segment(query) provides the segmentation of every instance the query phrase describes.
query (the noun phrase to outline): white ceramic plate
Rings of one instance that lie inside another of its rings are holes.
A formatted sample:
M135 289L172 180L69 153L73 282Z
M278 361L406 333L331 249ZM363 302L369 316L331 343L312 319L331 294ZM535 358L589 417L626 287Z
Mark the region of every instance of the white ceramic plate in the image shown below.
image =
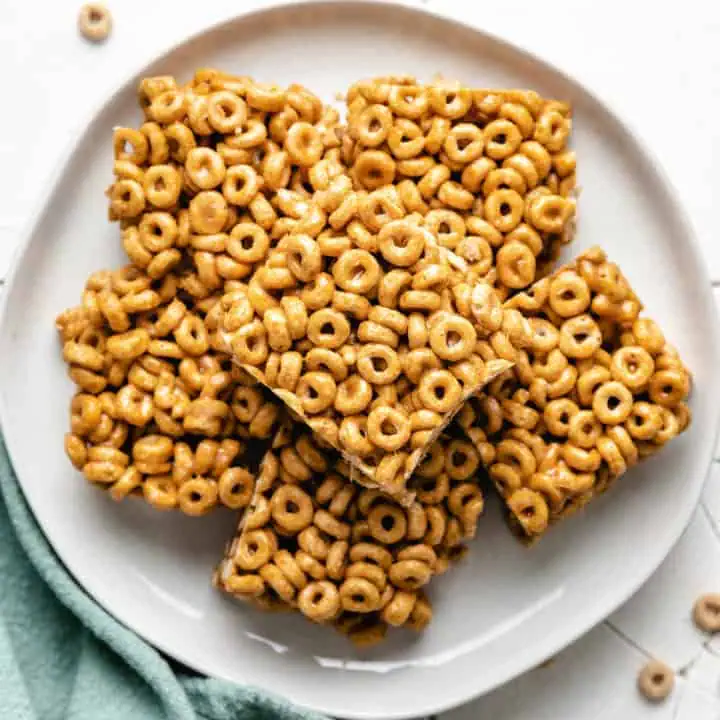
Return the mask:
M582 190L579 235L571 253L600 243L625 270L653 317L657 318L696 375L692 429L657 458L636 469L582 515L565 522L532 550L521 548L503 527L496 502L491 502L468 561L431 586L436 619L422 637L400 633L371 653L359 655L340 636L294 617L266 616L228 601L210 588L209 576L235 523L231 514L217 514L198 520L156 513L137 501L115 505L72 470L62 451L72 387L65 373L53 324L57 312L77 302L85 278L93 269L123 264L116 226L107 224L104 193L111 171L111 129L115 124L138 123L133 80L116 92L86 127L29 234L6 292L0 337L0 397L3 427L24 492L54 548L78 581L117 618L159 648L201 672L274 690L305 706L339 716L357 718L405 718L443 710L484 693L546 659L608 615L645 581L679 537L696 503L708 467L715 436L720 378L716 317L708 278L687 224L652 160L618 119L588 91L544 63L477 30L417 10L381 4L315 4L260 10L199 34L143 70L142 74L170 73L187 78L197 66L215 65L265 80L302 82L329 99L358 77L407 71L428 79L437 72L479 86L526 86L573 101Z

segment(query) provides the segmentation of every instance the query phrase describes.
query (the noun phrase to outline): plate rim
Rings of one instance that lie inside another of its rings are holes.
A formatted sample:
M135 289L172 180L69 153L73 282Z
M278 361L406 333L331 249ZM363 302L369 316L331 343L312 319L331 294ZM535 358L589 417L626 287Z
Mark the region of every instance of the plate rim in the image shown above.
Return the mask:
M453 24L461 29L466 29L532 61L581 91L610 117L643 158L652 172L667 203L666 207L682 229L689 262L696 277L704 281L700 297L713 320L708 343L714 358L720 361L720 320L698 235L672 180L654 152L617 107L577 76L519 42L507 39L500 34L482 27L480 20L462 17L460 10L454 6L429 7L420 0L248 0L243 7L223 7L219 15L188 34L183 34L163 44L119 76L112 90L95 103L73 128L73 138L61 154L49 178L46 190L34 204L19 234L20 240L13 251L0 302L0 342L6 338L12 297L20 266L57 192L67 166L95 119L106 110L143 70L186 45L227 25L271 11L290 10L299 6L329 7L342 5L350 7L374 6L392 11L400 10ZM550 634L514 665L494 677L492 682L483 684L440 702L430 700L422 713L430 715L445 712L489 693L525 673L577 641L629 600L652 576L678 542L696 510L711 469L720 431L720 404L715 409L709 456L702 464L706 470L693 488L691 501L674 527L668 546L621 591L594 612L588 613L587 620L562 635ZM24 498L53 551L85 593L121 624L153 647L192 667L197 667L195 661L162 641L135 630L89 590L84 580L86 574L60 552L45 529L15 467L13 448L16 444L4 399L4 393L0 392L0 427L4 434L8 455ZM349 708L344 717L362 720L401 720L418 716L403 711L378 714ZM0 371L11 354L11 349L0 346ZM219 674L214 676L239 684L233 677ZM318 712L328 712L321 708L310 708Z

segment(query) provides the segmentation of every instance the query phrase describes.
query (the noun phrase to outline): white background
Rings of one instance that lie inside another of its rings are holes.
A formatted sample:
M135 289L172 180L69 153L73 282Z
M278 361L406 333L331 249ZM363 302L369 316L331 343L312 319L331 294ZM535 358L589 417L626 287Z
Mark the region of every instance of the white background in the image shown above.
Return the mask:
M475 16L477 24L533 51L573 74L616 108L644 138L662 162L695 225L720 302L720 240L717 207L720 202L720 5L710 0L640 2L629 0L574 0L491 2L472 0L427 0L426 5L456 9L459 16ZM710 641L694 628L689 615L695 598L703 592L720 592L720 464L713 465L701 505L683 538L654 577L625 607L551 662L477 702L442 716L454 720L720 720L720 636ZM105 45L95 46L81 40L75 28L79 2L68 0L21 2L0 0L0 67L4 68L0 98L0 278L4 277L14 251L68 143L79 132L90 113L117 84L159 52L204 25L229 14L229 8L242 9L241 0L205 0L191 4L167 0L110 0L115 29ZM653 707L640 698L635 687L636 672L650 656L662 659L679 672L675 691L667 702Z

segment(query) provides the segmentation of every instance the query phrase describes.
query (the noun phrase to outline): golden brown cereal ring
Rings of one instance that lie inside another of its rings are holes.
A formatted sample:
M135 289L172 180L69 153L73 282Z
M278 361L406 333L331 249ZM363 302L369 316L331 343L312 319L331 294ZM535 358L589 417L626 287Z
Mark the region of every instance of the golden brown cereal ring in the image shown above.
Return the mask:
M595 391L592 404L593 411L600 422L614 425L624 422L630 414L633 404L633 396L629 389L621 383L616 381L610 381L603 384Z
M143 181L143 188L146 198L153 206L164 209L170 209L177 203L181 190L181 178L177 170L171 165L156 164L147 169Z
M683 370L677 370L670 369L657 371L652 377L649 384L648 391L651 400L660 406L671 408L675 406L687 397L690 389L690 379L688 373Z
M192 516L200 516L205 514L216 504L218 493L216 482L200 477L196 477L187 481L180 486L177 491L178 505L181 511Z
M665 346L665 339L663 333L655 322L646 318L639 318L632 324L632 332L637 344L647 351L652 354L656 354L662 351Z
M207 107L208 122L217 132L225 134L233 133L244 124L247 118L247 108L245 102L234 93L227 90L212 93L208 96Z
M301 612L314 622L325 622L333 618L339 613L341 604L340 595L336 586L329 581L324 580L310 583L303 588L298 597L298 606Z
M590 290L585 280L572 270L564 270L551 280L549 289L548 302L551 309L561 317L566 318L581 314L586 311L590 304Z
M314 415L322 412L332 405L334 401L336 393L336 384L331 375L323 372L308 372L301 376L296 389L296 394L302 405L303 409L306 413Z
M651 660L643 667L638 676L637 683L639 690L645 698L651 702L659 702L665 700L673 690L675 679L673 670L666 664L657 660Z
M372 454L374 447L367 437L367 417L360 415L344 417L339 427L338 438L341 446L355 456L366 457Z
M575 209L574 201L558 195L543 195L534 198L528 202L526 210L528 221L536 228L544 232L555 233L561 233L574 213Z
M415 593L400 590L396 590L391 600L383 609L381 615L382 619L390 625L397 627L406 624L415 606L417 598Z
M317 347L329 349L337 349L345 343L350 334L350 325L345 316L329 308L324 308L315 312L309 317L307 325L307 337Z
M592 412L588 410L577 410L577 406L575 406L575 411L569 419L567 436L569 441L574 445L581 448L589 449L594 447L602 432L602 428ZM557 400L555 402L562 402Z
M485 142L485 152L487 156L495 160L502 160L514 154L520 146L522 142L522 135L517 126L511 121L504 119L497 119L487 124L483 131Z
M663 424L663 417L657 406L643 401L634 403L629 416L625 422L625 427L633 439L638 440L652 440L661 429Z
M386 106L375 104L367 107L351 122L350 129L351 134L364 146L372 148L380 146L386 139L393 122L392 114Z
M296 122L290 126L286 134L284 145L293 162L302 167L309 167L320 161L324 149L321 137L318 131L314 126L307 122Z
M387 579L385 571L375 564L360 562L354 562L346 570L345 578L362 578L368 580L376 586L381 593L386 589Z
M232 559L238 567L246 571L253 571L258 569L269 562L277 547L277 541L271 530L248 530L239 540Z
M416 590L428 583L432 576L432 570L428 564L420 560L408 559L393 563L388 573L391 583L401 590L412 591Z
M395 381L399 376L402 370L400 362L396 353L393 349L385 345L375 344L366 344L359 350L357 358L357 369L361 376L372 385L386 385Z
M431 326L429 333L429 343L434 353L441 358L449 362L457 362L470 357L474 351L477 335L474 327L469 321L458 315L447 315L442 317Z
M299 487L294 485L284 485L274 492L270 501L271 512L274 520L283 530L289 533L296 534L311 524L313 519L313 504L309 495Z
M522 198L515 190L509 189L499 189L492 192L485 200L485 219L499 231L503 233L508 233L518 226L522 220L524 207L524 203Z
M709 633L715 633L720 632L720 594L716 593L709 593L698 598L693 607L693 619L697 627L702 630Z
M364 378L357 375L352 375L337 386L337 393L334 402L335 409L343 415L354 415L363 411L370 403L372 399L372 387Z
M189 205L189 220L193 231L205 234L214 234L222 231L225 226L229 212L227 203L223 195L215 191L202 191L193 197Z
M233 467L225 470L220 476L218 480L218 496L223 505L232 509L238 509L248 506L251 500L254 488L254 484L255 478L246 469L238 467Z
M110 190L110 208L113 215L118 218L131 218L139 215L145 207L145 197L142 185L135 180L125 179L115 181Z
M358 182L363 186L369 190L373 190L383 186L391 184L394 180L396 169L395 161L386 152L375 150L367 150L359 154L353 166L353 171Z
M350 578L345 580L339 589L340 601L343 609L350 612L367 613L375 611L378 608L380 600L380 593L376 586L368 580L363 578Z
M177 89L168 89L154 97L148 109L148 113L149 117L161 124L169 124L183 119L186 114L186 97L184 93Z
M642 347L629 345L615 351L612 355L612 361L610 365L610 371L614 379L622 383L634 392L639 392L646 387L654 372L655 365L651 355Z
M458 406L462 398L462 389L458 381L448 370L431 370L423 375L419 385L418 392L420 400L425 407L439 413L449 412Z
M590 315L584 314L566 320L559 329L559 349L567 358L580 359L591 358L602 345L602 335L599 327Z
M410 435L410 421L405 414L394 408L386 406L374 407L368 416L367 427L368 438L372 444L388 452L393 452L400 449L408 442Z
M316 528L326 535L342 540L347 540L350 536L351 531L350 526L346 523L341 521L329 512L323 509L317 509L314 514L313 521ZM327 551L329 554L329 547Z
M279 599L284 602L289 604L293 602L296 593L296 589L280 569L273 563L271 562L262 566L259 570L259 574L266 584L270 586Z
M175 487L171 480L168 476L158 476L147 478L142 484L142 488L143 494L148 503L158 510L169 510L177 507L177 492Z
M215 151L210 148L204 147L196 147L189 151L185 163L185 169L188 176L198 189L203 190L211 190L221 184L225 177L226 168L222 157Z
M526 534L530 536L541 534L548 526L549 509L541 494L526 488L520 488L512 493L506 500L508 507Z
M231 342L233 351L241 362L257 366L262 365L266 360L268 356L268 347L266 333L264 326L259 320L255 320L240 328L233 336Z
M228 202L241 207L245 207L249 205L258 193L261 181L256 172L251 166L242 164L229 167L226 172L222 185L222 193Z
M86 4L81 7L78 19L78 27L80 32L85 38L94 42L101 42L105 40L111 32L112 26L112 17L109 10L104 4L95 2Z
M529 247L523 243L515 240L510 240L499 249L496 259L498 278L502 284L511 289L520 289L528 286L535 280L536 272L536 259ZM492 259L492 253L486 253Z

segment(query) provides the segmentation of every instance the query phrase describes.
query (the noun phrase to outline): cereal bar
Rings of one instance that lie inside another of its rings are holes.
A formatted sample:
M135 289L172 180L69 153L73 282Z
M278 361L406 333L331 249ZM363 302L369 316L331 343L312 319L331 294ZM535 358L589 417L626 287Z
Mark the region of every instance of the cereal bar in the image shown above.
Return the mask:
M565 267L509 300L505 307L523 310L532 328L532 347L517 352L515 368L492 383L484 395L470 402L458 416L460 424L476 444L489 468L489 474L509 509L511 524L527 539L537 538L553 523L583 507L635 463L652 454L688 427L691 415L686 403L692 378L673 347L667 343L660 328L651 320L641 316L642 304L619 269L600 248L592 248Z
M489 284L470 285L463 280L464 263L437 242L419 217L407 217L402 205L397 205L398 220L381 215L364 243L347 235L289 235L271 250L266 265L255 272L246 288L226 294L222 301L226 311L223 321L227 348L244 368L277 394L328 443L361 470L355 480L371 487L377 487L406 504L413 498L405 483L430 446L465 400L510 366L526 324L517 311L502 309ZM357 199L361 209L384 189Z
M439 82L424 86L411 77L395 76L357 82L347 92L348 130L343 139L343 158L356 185L370 191L393 183L406 208L424 215L426 226L438 236L440 243L468 261L474 277L492 282L503 299L551 272L561 246L573 238L575 207L575 154L568 146L573 116L568 103L544 99L533 91L472 89L457 83Z
M72 463L95 485L106 488L115 500L138 494L160 510L178 508L187 515L201 515L218 505L239 509L248 504L253 483L247 467L253 458L248 440L270 440L280 420L280 402L260 387L211 343L213 308L218 307L219 295L196 301L189 295L182 300L176 295L176 279L170 274L158 283L137 267L127 266L115 271L98 271L88 279L80 306L64 311L56 320L71 381L78 387L70 405L70 431L65 437L65 449Z
M422 629L429 623L433 612L423 590L432 577L445 571L463 552L463 541L474 536L477 520L483 511L482 493L473 479L480 465L479 454L468 440L440 437L411 481L418 498L406 508L376 490L364 489L346 478L353 470L301 423L282 427L264 458L257 478L255 498L214 576L216 587L263 609L296 609L313 622L332 625L361 645L382 640L389 625Z

